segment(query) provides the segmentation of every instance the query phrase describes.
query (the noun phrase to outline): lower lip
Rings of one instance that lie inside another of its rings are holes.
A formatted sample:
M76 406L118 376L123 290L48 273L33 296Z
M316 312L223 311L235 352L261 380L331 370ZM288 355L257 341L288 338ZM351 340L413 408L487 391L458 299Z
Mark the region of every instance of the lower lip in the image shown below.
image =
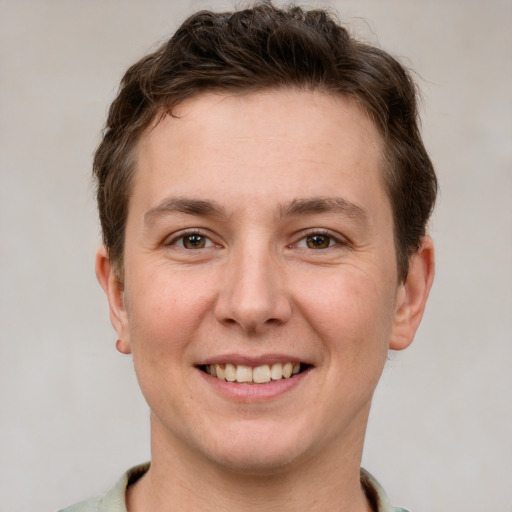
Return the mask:
M201 375L208 385L212 386L215 391L228 399L243 403L260 402L271 400L291 391L299 385L306 377L312 369L308 369L289 378L284 378L264 384L253 384L230 382L213 377L203 371L198 370Z

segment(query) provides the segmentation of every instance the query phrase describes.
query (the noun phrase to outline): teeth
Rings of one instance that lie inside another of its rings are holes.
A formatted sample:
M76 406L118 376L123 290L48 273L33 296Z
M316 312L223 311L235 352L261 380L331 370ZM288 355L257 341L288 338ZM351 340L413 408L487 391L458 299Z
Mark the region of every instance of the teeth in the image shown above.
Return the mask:
M222 379L220 380L225 380L225 369L220 366L222 365L217 365L209 365L210 368L214 366L217 378ZM212 375L214 374L212 373L211 373Z
M277 363L270 365L263 365L255 367L244 365L224 364L206 365L206 373L221 380L225 380L230 382L263 384L268 383L273 380L279 380L296 375L300 372L300 363Z
M234 382L236 379L236 370L234 365L230 364L226 364L225 369L225 379L230 382Z
M288 378L291 376L293 367L292 363L285 363L287 364L283 365L283 376L284 378Z
M282 364L278 363L271 366L271 376L272 380L279 380L283 377L282 368Z
M236 376L236 381L240 383L243 382L251 382L253 379L253 372L251 367L246 366L242 365L238 365L236 369L235 378Z
M253 382L258 383L265 383L270 382L271 378L271 373L270 368L268 365L265 365L256 367L252 370L252 378Z

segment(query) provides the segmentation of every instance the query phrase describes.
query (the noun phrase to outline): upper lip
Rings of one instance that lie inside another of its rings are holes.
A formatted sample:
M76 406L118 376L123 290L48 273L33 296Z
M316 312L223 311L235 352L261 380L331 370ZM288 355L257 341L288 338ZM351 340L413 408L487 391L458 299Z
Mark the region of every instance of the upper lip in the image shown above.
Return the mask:
M226 364L243 365L253 367L265 365L270 365L280 363L293 363L312 364L302 358L295 356L284 354L273 353L269 354L264 354L256 356L252 355L251 356L234 353L232 354L226 354L209 357L197 363L197 366L217 364Z

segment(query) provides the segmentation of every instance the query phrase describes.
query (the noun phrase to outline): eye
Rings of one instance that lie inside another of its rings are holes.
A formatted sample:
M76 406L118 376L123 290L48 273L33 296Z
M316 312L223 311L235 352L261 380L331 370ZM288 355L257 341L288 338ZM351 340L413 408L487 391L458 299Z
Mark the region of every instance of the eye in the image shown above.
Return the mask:
M307 247L311 249L323 249L331 246L334 242L329 236L322 234L309 235L305 240Z
M177 238L172 241L170 245L175 245L189 250L200 249L211 247L215 245L209 238L199 233L188 233Z
M325 249L340 244L341 242L333 236L329 234L320 232L314 232L302 238L296 245L296 247L300 248L315 249L313 250Z

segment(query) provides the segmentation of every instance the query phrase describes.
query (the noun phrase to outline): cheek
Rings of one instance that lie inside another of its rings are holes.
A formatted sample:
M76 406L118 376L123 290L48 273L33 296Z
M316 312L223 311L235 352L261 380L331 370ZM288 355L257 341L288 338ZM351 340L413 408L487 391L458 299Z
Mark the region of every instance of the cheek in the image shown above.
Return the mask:
M366 275L358 270L345 268L347 269L337 269L328 278L311 280L308 288L300 286L308 291L301 294L297 301L303 314L325 342L331 344L333 350L346 350L355 358L363 352L375 351L386 354L393 321L394 299L391 287L381 281L378 277Z
M136 293L128 294L127 308L130 333L135 362L151 359L154 364L160 365L178 361L182 358L168 358L173 354L179 355L197 336L197 332L209 310L212 299L212 290L206 287L203 279L192 279L177 272L168 271L158 273L158 275L144 276L133 282L132 288Z

